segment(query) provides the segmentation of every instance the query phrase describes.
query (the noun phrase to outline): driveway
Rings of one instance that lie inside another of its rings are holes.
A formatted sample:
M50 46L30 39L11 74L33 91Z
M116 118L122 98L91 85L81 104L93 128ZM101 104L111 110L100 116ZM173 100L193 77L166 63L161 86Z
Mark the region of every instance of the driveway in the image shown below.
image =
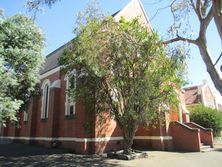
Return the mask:
M95 156L97 155L89 156L77 155L69 153L67 150L59 149L48 149L44 147L38 146L33 146L15 143L11 144L4 144L0 145L0 166L2 167L6 166L11 167L16 166L14 167L26 166L30 167L59 166L74 166L83 167L87 166L92 167L118 167L116 166L125 167L173 167L220 167L222 163L222 147L218 147L217 150L209 152L201 153L180 153L174 152L152 151L148 151L148 158L129 161L125 161L119 160L108 159L104 156Z

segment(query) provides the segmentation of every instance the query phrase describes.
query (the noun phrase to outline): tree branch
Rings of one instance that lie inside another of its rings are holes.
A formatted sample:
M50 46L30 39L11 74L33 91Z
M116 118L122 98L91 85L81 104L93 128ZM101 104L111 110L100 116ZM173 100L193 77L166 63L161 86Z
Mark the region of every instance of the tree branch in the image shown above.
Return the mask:
M180 41L187 42L194 44L197 44L197 40L195 40L187 38L182 37L177 34L177 37L171 39L166 41L162 41L161 43L165 45L176 42Z
M216 26L220 39L222 40L222 4L221 0L214 0L213 2L212 0L213 15L213 16Z
M159 7L153 16L149 19L150 23L159 13L159 12L168 8L171 8L171 12L172 11L172 7L175 2L177 1L175 0L174 0L170 3L171 4L164 7L160 8Z
M202 38L206 43L206 31L209 25L209 24L213 18L213 8L212 6L208 13L206 17L200 22L200 26L199 37L197 38Z
M192 7L196 14L197 14L199 21L202 21L203 19L202 15L201 14L201 6L200 8L201 4L200 6L200 0L197 0L196 5L196 7L193 0L190 0L191 4Z
M204 21L206 25L207 26L208 26L213 17L213 6L212 6L209 11L205 19L204 20Z

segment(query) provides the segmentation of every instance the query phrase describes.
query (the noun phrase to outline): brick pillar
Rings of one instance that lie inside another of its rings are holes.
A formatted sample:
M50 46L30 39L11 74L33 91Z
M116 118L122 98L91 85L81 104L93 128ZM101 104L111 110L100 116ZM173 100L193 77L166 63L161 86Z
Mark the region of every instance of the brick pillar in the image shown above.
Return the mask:
M37 117L36 117L38 110L39 112L38 108L38 104L39 98L37 97L32 97L30 100L29 104L28 113L28 121L26 127L27 125L27 129L26 136L32 138L30 137L35 137L36 129L36 123ZM28 140L30 141L25 141L28 143L32 143L32 140ZM21 119L23 119L22 117Z
M6 127L3 127L2 134L3 132L3 136L7 136L8 134L8 124L7 122Z
M20 123L22 120L23 122L23 116L22 118L23 114L20 112L18 112L17 117L19 119L17 123L16 122L14 126L15 130L14 128L15 134L14 135L15 137L19 137L20 133L20 128L21 130Z
M60 106L60 88L51 88L50 91L50 96L49 113L49 121L50 127L49 129L51 130L50 135L50 137L56 137L57 135L57 133L59 122L58 122Z

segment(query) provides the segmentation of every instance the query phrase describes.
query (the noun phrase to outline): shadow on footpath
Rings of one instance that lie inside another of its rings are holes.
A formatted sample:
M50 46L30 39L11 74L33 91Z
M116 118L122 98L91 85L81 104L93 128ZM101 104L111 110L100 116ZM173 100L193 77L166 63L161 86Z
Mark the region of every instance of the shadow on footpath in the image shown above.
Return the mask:
M214 151L222 152L222 148L216 148Z
M107 158L101 156L83 155L70 154L67 150L59 149L50 149L40 146L27 145L23 144L16 143L12 143L10 144L6 144L0 145L0 166L3 167L19 167L24 166L35 167L42 166L40 167L49 166L68 166L89 167L115 167L119 166L116 161L108 162Z
M0 144L0 156L9 157L14 157L29 156L40 155L44 155L61 154L68 153L68 151L64 149L55 149L47 148L42 146L32 145L17 143L11 143L9 144Z

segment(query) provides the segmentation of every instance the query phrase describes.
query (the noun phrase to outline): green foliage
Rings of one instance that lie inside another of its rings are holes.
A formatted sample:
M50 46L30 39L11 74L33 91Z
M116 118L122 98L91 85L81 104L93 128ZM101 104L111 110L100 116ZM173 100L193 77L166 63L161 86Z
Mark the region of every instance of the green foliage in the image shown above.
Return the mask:
M70 43L62 58L61 56L60 63L64 66L66 71L70 72L75 68L77 69L79 78L81 78L81 82L73 92L74 96L82 96L95 104L90 107L98 112L110 110L115 116L115 119L124 132L124 139L128 138L132 139L139 124L154 121L159 118L159 109L164 110L166 105L177 104L177 94L176 89L179 89L182 82L181 73L184 60L178 59L179 55L173 55L166 52L167 48L160 44L160 39L158 34L154 32L148 32L147 28L141 25L138 17L129 22L123 18L117 23L112 17L107 17L102 20L100 19L87 17L84 22L79 24L75 30L77 36L73 43Z
M202 105L196 105L198 106L193 106L188 109L191 111L190 117L191 121L192 121L204 127L208 128L212 128L214 130L214 134L219 135L222 130L222 113L219 111L215 109L209 108Z
M30 97L35 90L36 85L39 81L39 71L44 61L43 51L44 43L44 39L43 35L41 31L30 18L28 18L22 15L17 15L7 18L2 17L0 21L0 123L4 122L7 118L15 120L15 115L18 110L21 106L21 104L26 105Z
M13 76L11 72L7 70L4 66L4 62L0 57L0 124L5 123L5 120L9 119L12 120L16 120L16 116L15 118L16 112L20 107L22 103L22 101L20 100L12 99L11 97L7 95L8 89L6 89L17 85L16 80Z
M35 12L44 10L43 9L43 5L44 6L46 5L50 7L57 2L61 0L27 0L25 6L26 4L27 9L30 11L34 10L33 11Z

